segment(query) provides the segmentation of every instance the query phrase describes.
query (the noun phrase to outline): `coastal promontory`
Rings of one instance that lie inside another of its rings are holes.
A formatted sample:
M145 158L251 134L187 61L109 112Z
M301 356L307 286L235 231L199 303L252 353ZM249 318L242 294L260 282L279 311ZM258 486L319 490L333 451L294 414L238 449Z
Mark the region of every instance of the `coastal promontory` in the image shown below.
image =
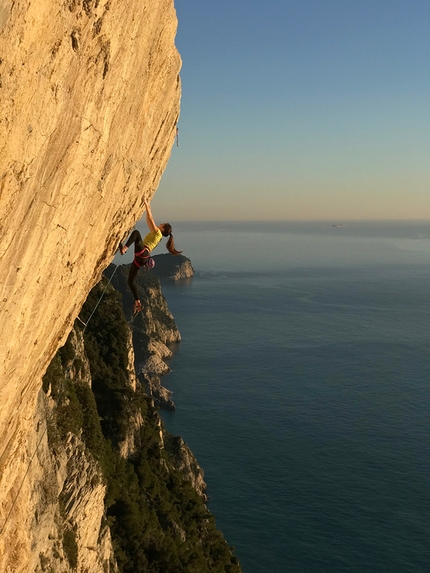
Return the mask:
M152 273L160 279L163 280L175 281L192 278L194 275L194 270L192 266L191 261L188 257L182 255L174 256L167 253L153 256L155 263Z

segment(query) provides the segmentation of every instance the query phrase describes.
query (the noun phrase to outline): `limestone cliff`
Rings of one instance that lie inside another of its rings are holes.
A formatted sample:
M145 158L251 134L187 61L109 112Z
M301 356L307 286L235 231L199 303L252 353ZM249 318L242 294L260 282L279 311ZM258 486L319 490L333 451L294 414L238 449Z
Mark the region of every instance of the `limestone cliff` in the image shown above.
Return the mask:
M143 213L143 196L153 196L171 151L179 112L180 84L179 80L180 58L174 45L177 22L172 0L64 0L60 2L53 0L0 0L0 369L0 517L10 516L6 524L0 524L0 571L30 571L34 550L30 524L34 518L33 484L37 477L37 465L32 465L26 480L21 484L38 441L38 414L37 399L43 373L57 350L63 343L90 289L110 262L119 242Z
M71 332L67 345L54 362L44 380L44 389L39 394L37 415L40 421L38 431L42 438L37 445L36 455L27 478L31 494L31 501L34 517L27 525L32 551L25 562L20 553L10 556L6 553L5 570L40 573L44 571L90 571L96 573L112 573L117 571L116 560L112 546L111 535L105 516L105 499L108 487L99 462L86 443L82 425L92 423L89 411L91 405L96 416L95 404L90 400L92 383L90 369L84 346L82 333L77 330ZM78 399L86 403L86 421L77 407ZM134 380L130 377L130 386ZM132 373L132 362L129 366Z

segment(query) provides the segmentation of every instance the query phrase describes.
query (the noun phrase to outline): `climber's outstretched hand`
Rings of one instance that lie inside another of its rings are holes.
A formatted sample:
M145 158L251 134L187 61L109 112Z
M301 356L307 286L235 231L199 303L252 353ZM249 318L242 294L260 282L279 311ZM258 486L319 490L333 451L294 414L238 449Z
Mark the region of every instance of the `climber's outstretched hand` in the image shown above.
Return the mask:
M146 209L146 220L148 227L151 232L157 232L158 228L155 222L151 211L150 204L147 198L145 196L144 200L144 204Z

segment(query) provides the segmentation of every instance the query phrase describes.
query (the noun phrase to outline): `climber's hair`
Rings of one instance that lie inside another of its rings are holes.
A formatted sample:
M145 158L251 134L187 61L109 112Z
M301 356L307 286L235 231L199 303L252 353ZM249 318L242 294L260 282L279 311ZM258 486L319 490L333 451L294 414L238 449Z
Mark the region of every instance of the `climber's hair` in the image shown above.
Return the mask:
M175 249L174 242L174 238L172 234L172 228L170 224L168 223L164 223L163 225L163 229L162 233L164 237L169 237L168 241L167 242L166 247L170 254L174 255L176 256L183 252L182 251L178 251Z

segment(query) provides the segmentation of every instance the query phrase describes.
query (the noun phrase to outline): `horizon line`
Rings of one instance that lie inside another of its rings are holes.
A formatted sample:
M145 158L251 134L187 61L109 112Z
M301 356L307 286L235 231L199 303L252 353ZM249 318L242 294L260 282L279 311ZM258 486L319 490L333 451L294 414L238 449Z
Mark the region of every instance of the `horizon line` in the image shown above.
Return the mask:
M354 219L329 218L319 219L232 219L179 219L173 220L178 223L218 223L222 222L241 223L269 223L292 222L310 222L335 223L340 224L358 222L362 223L365 222L385 223L396 222L406 222L410 223L415 222L430 223L430 218L411 218L405 219L401 218L367 219L362 219L358 218Z

